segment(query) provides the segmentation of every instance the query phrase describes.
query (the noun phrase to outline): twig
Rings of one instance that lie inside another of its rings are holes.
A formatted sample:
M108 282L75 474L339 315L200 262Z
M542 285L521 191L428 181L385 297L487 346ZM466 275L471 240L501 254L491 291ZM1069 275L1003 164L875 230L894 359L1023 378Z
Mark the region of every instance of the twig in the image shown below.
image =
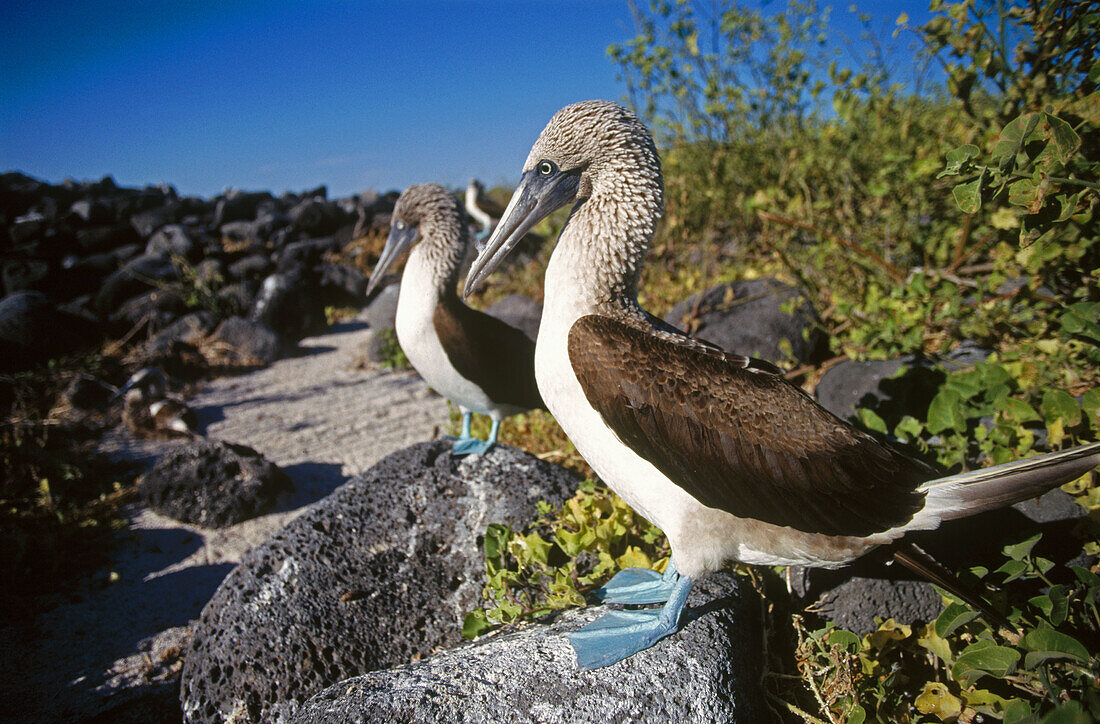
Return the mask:
M880 266L895 282L902 283L905 278L905 272L899 267L874 252L864 248L853 241L828 231L818 228L806 223L761 210L757 210L757 216L766 221L771 221L812 232L834 241Z
M954 272L972 253L967 253L966 246L971 234L975 214L971 213L966 215L963 227L960 232L953 255L953 259L948 271Z
M849 358L847 354L841 354L841 355L831 358L823 362L819 365L806 364L785 373L784 377L789 380L797 378L819 368L824 371Z
M794 714L803 718L804 721L813 724L829 724L829 723L811 715L795 705L768 691L764 691L766 695L775 702L781 705Z

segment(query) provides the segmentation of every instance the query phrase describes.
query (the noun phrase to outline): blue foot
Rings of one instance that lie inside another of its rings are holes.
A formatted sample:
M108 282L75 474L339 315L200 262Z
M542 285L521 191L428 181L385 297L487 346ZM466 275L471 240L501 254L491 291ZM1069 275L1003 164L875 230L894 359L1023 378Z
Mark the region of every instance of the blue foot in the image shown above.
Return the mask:
M483 441L472 437L464 438L460 438L456 440L452 447L451 454L456 456L474 454L482 454L490 450L495 443L488 441Z
M660 609L625 611L612 611L584 627L567 636L576 654L578 667L582 669L595 669L611 665L651 646L661 639L677 631L684 606L693 581L682 576L676 583L668 602Z
M628 604L650 604L667 602L674 590L680 577L676 570L672 560L670 560L664 574L648 569L633 568L625 569L617 574L606 584L593 593L601 602Z

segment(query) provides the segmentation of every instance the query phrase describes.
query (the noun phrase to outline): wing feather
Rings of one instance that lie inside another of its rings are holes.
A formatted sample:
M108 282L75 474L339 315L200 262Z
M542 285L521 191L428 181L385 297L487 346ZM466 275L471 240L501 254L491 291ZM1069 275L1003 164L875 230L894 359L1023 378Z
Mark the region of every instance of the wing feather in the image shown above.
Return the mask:
M568 335L569 359L587 398L621 440L703 504L740 516L810 532L837 535L868 535L906 523L923 504L923 495L916 487L937 475L935 470L841 421L789 382L742 357L648 330L633 320L626 322L601 315L588 315L575 322Z

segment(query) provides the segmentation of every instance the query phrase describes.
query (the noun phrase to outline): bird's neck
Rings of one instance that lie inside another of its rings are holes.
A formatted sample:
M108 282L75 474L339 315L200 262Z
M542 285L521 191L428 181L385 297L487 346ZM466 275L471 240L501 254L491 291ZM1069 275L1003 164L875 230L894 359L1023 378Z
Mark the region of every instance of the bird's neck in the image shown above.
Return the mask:
M491 217L478 206L478 192L475 187L469 186L466 191L465 202L465 207L468 214L484 228L488 228L491 224Z
M640 312L637 300L639 277L662 209L660 181L654 183L645 178L633 180L620 174L615 185L602 188L597 186L589 197L575 206L560 236L547 269L545 287L546 306L559 308L573 318L592 313L615 315Z
M406 268L405 276L412 274L417 277L414 288L420 293L434 296L436 300L457 298L456 286L462 268L468 241L468 232L464 225L457 221L442 223L425 219L420 226L421 241L412 248Z

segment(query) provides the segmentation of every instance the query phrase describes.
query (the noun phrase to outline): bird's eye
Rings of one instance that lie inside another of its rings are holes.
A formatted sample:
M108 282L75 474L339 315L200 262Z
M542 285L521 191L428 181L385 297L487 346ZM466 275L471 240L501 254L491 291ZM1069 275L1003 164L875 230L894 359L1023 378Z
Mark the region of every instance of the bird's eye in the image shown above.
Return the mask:
M406 226L405 222L404 222L400 220L396 221L395 226L398 230L403 230L407 227Z
M538 173L545 176L549 175L554 172L555 168L554 164L550 161L544 160L539 163L537 167Z

